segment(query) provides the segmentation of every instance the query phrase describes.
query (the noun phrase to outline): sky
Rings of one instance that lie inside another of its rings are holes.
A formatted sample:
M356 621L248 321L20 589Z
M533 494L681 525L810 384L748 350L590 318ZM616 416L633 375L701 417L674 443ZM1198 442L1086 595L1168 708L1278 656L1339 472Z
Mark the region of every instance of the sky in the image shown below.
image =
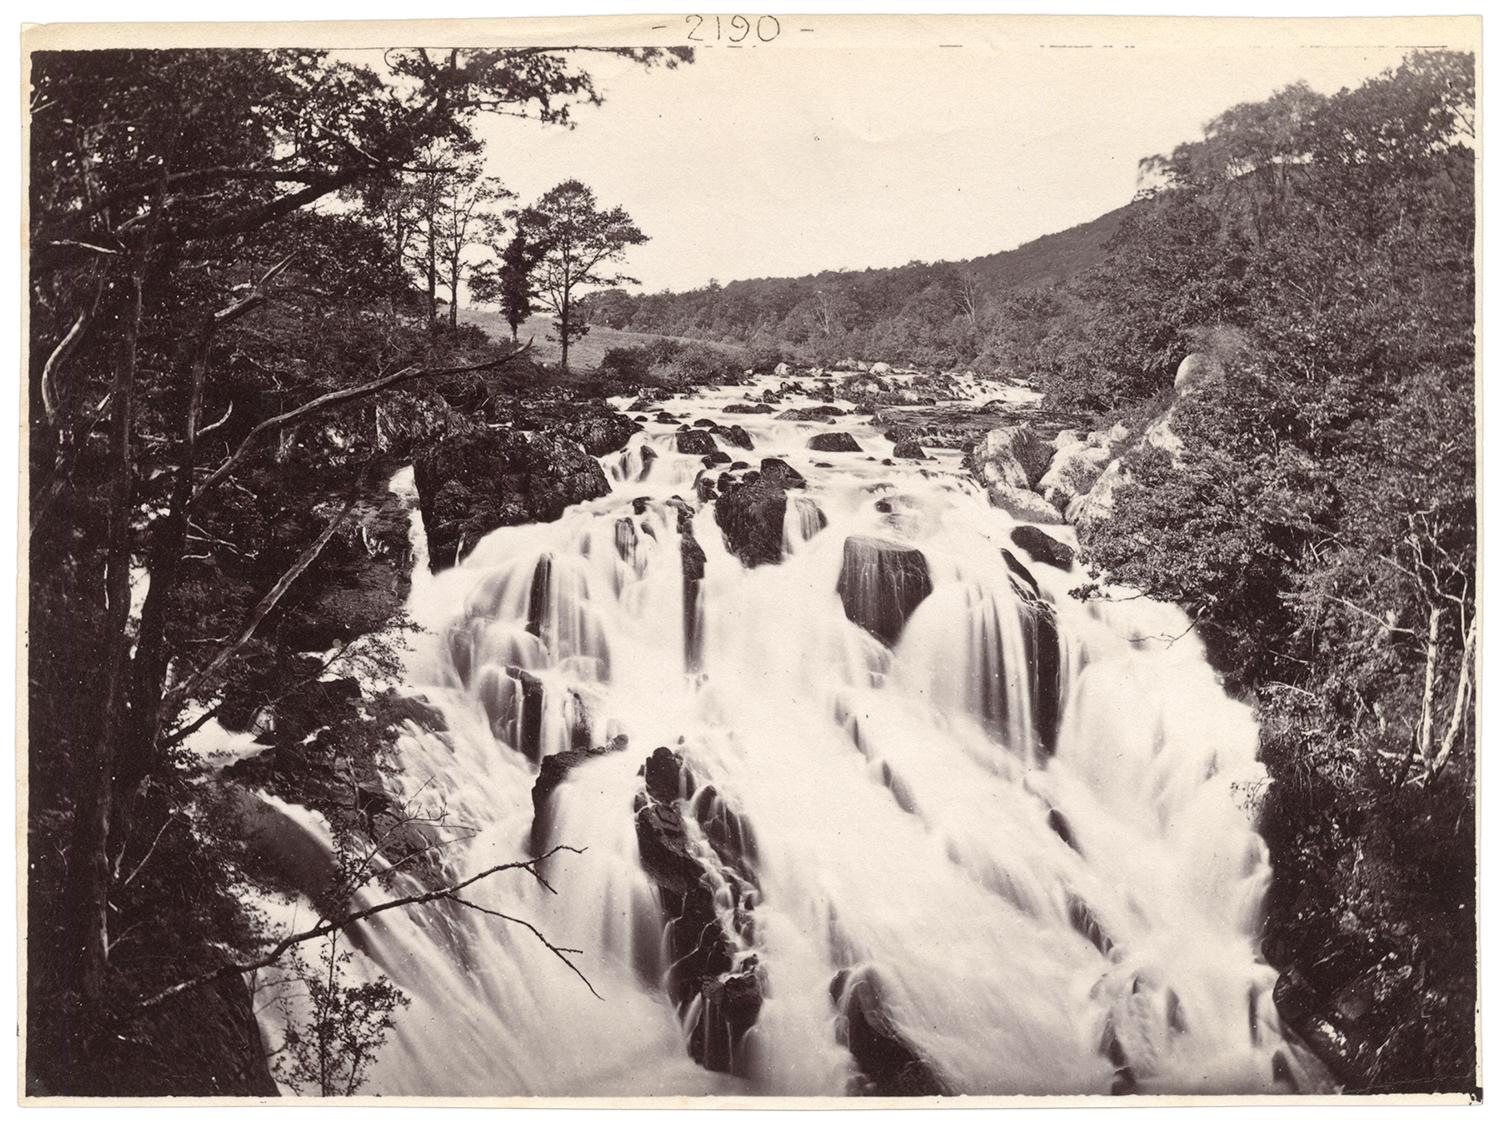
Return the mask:
M1204 122L1235 103L1259 99L1300 78L1324 93L1355 84L1400 61L1417 28L1373 21L1334 33L1302 26L1286 35L1242 20L1208 34L1164 35L1098 24L1042 29L963 25L929 21L885 24L878 34L847 34L835 24L799 34L789 25L774 42L741 49L700 48L692 65L650 71L609 58L589 57L605 104L578 109L572 131L504 117L482 123L492 170L527 202L567 177L583 180L605 205L623 205L652 240L631 251L624 267L646 291L691 289L709 281L978 257L1091 219L1131 200L1140 159L1201 135Z

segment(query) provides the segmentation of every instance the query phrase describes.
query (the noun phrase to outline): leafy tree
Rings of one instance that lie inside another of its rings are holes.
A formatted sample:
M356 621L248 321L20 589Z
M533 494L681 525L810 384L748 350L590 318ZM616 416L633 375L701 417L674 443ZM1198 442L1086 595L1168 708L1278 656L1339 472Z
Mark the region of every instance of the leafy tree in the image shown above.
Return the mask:
M579 301L585 288L616 286L635 281L623 275L610 273L609 268L622 259L629 248L649 241L620 206L602 211L592 190L577 180L566 181L551 190L521 214L517 221L525 230L538 258L536 292L540 304L555 315L556 338L561 346L561 368L566 371L570 344L589 330Z
M519 329L535 311L536 294L533 277L539 262L538 249L528 237L524 227L518 223L516 232L501 252L499 266L476 275L471 285L477 300L498 302L511 332L513 342L517 342Z
M1124 226L1109 259L1079 287L1094 303L1071 368L1054 372L1049 395L1102 408L1135 405L1166 388L1167 358L1217 339L1223 368L1173 404L1170 423L1183 446L1177 456L1146 445L1133 454L1112 517L1086 529L1085 555L1101 575L1189 606L1225 673L1259 697L1265 758L1274 778L1261 818L1276 868L1267 951L1331 995L1358 989L1373 998L1365 1017L1345 1019L1347 1081L1376 1090L1459 1089L1473 1082L1474 926L1473 894L1476 613L1473 57L1425 51L1360 87L1323 100L1298 87L1216 118L1206 137L1152 164L1163 176L1152 221ZM1132 360L1130 370L1104 363L1111 354ZM1103 376L1088 383L1089 359Z
M373 1060L395 1026L394 1011L409 1004L409 998L381 975L375 981L347 984L351 952L339 950L337 932L324 939L318 965L309 965L299 952L292 952L288 969L306 992L307 1017L303 1021L285 992L282 1001L287 1029L283 1047L275 1062L278 1078L300 1095L307 1091L324 1097L353 1095L363 1087Z
M288 590L336 537L349 507L335 503L304 541L282 554L230 535L204 549L206 529L269 485L265 468L336 411L355 424L372 396L441 371L494 367L499 355L447 356L401 334L388 309L406 288L366 206L340 218L310 211L319 200L400 184L432 146L469 144L475 114L500 111L568 125L571 107L600 101L578 53L512 48L481 51L390 51L384 73L316 51L118 50L34 54L31 97L29 410L31 466L33 830L33 1005L38 1045L58 1041L51 1090L82 1089L108 1065L101 1053L118 1050L105 1012L140 982L121 980L119 926L142 884L121 888L123 856L144 851L138 814L176 787L183 708L216 692ZM244 601L193 598L204 574L239 561L265 585ZM339 476L342 455L308 440L315 480ZM636 48L615 52L646 65L675 64L684 54ZM143 567L150 580L138 615L132 612L132 570Z

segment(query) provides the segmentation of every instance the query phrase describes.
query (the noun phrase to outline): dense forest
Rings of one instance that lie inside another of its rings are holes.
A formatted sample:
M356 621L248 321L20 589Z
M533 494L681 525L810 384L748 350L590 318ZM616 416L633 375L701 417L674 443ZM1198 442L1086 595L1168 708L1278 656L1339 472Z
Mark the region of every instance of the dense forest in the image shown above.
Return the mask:
M1324 994L1351 1016L1355 1087L1420 1090L1473 1082L1475 986L1474 745L1476 602L1474 59L1464 54L1415 53L1398 69L1328 97L1296 84L1262 102L1235 106L1207 124L1203 138L1142 162L1138 200L1094 222L987 259L716 285L682 294L598 294L593 315L613 326L735 340L816 363L852 357L948 368L971 366L1035 382L1048 405L1100 426L1138 430L1173 404L1177 363L1190 352L1208 358L1206 381L1167 416L1180 451L1147 441L1125 449L1114 513L1079 529L1094 573L1189 607L1228 680L1258 702L1265 758L1275 777L1261 813L1276 869L1266 954L1283 969L1284 1010Z

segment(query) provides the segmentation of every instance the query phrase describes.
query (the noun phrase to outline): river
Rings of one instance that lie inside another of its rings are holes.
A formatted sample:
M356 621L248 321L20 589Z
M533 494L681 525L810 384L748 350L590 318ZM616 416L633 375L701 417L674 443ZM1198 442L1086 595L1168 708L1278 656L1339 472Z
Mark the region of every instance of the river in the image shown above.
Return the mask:
M802 422L728 410L782 384L767 377L658 404L678 420L743 426L754 452L724 446L734 458L780 457L806 479L786 508L783 562L748 568L726 548L712 508L694 495L703 459L677 451L679 421L649 422L624 451L601 459L614 491L551 522L493 531L456 567L431 576L419 558L409 610L423 631L407 662L407 687L442 708L448 731L405 730L399 745L402 791L473 835L447 853L453 876L531 854L537 757L626 737L628 746L578 762L548 799L537 847L572 846L545 865L555 895L521 873L503 873L468 890L473 901L529 922L570 955L598 997L522 925L447 903L380 915L355 934L363 973L384 972L412 998L364 1093L450 1095L836 1095L891 1089L869 1066L869 1016L851 1038L851 982L869 981L885 1040L920 1061L921 1080L951 1094L1281 1093L1313 1082L1280 1029L1258 935L1270 870L1252 815L1264 779L1251 708L1226 696L1182 610L1139 598L1074 599L1082 572L1033 560L951 450L903 461L864 417ZM721 1046L712 1070L695 1062L689 1045L706 1003L675 996L662 892L643 866L637 824L644 761L659 746L675 752L691 778L678 809L693 854L704 858L731 965L719 976L754 971L764 994L752 1028ZM840 589L849 542L919 550L927 577L891 645L852 621ZM704 554L702 583L684 582L682 536L688 528ZM808 440L832 429L852 434L860 452L814 452ZM731 811L737 847L716 851L709 822ZM775 409L816 406L814 398L785 395ZM1071 530L1055 525L1047 534L1073 546Z

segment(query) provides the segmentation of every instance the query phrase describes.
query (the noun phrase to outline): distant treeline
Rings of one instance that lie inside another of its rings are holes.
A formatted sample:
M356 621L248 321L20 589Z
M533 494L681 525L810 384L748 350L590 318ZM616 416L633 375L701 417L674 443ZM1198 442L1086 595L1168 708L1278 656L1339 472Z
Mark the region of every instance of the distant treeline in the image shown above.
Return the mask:
M1038 339L1070 305L1061 284L1097 263L1134 204L1068 230L1029 242L1016 249L962 262L914 262L897 268L825 272L805 277L752 279L676 293L633 295L616 288L589 297L589 315L594 322L630 331L743 343L764 353L779 351L788 358L831 363L848 356L930 367L985 367L1025 375Z

